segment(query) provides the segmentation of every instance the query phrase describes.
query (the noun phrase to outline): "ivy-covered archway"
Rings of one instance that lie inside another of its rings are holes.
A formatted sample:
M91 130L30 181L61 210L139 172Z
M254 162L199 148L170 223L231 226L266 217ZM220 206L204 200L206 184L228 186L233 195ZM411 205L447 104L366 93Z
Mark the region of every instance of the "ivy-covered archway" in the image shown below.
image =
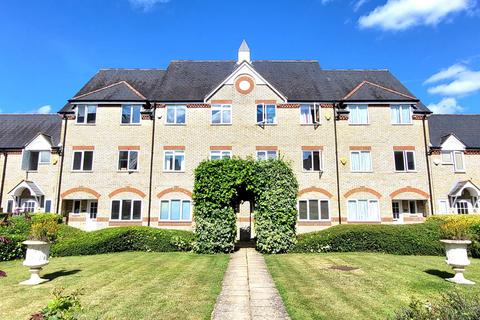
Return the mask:
M236 233L236 216L233 208L238 199L240 193L248 193L252 195L254 205L255 229L257 238L256 245L257 250L264 253L277 253L286 252L295 244L296 206L296 200L298 189L298 183L290 165L282 160L272 160L256 161L250 158L246 159L234 158L201 162L195 171L195 181L193 197L194 202L195 230L196 239L195 250L200 253L233 252Z

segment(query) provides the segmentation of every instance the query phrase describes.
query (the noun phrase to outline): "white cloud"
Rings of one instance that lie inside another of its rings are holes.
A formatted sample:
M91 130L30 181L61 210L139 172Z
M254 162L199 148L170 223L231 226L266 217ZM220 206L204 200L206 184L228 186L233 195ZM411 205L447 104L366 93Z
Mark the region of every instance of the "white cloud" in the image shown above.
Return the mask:
M363 5L369 1L370 0L360 0L356 1L353 5L353 8L354 12L358 11Z
M455 64L433 75L426 80L425 83L433 85L434 83L438 83L442 81L446 81L445 83L441 83L429 88L428 92L432 94L438 94L446 96L460 96L480 91L480 71L474 71L462 64Z
M457 100L454 98L448 97L450 98L444 98L439 102L435 104L431 104L427 106L433 113L442 114L450 114L463 112L464 108L458 104Z
M44 105L46 106L39 107L34 113L42 114L46 114L50 113L51 109L51 105Z
M384 5L376 7L373 11L359 18L359 25L364 28L373 27L378 27L385 30L404 30L417 25L435 25L446 19L450 14L472 9L476 0L388 0Z
M156 5L160 3L167 3L171 1L169 0L129 0L129 1L133 6L141 9L145 11L149 11L151 9Z

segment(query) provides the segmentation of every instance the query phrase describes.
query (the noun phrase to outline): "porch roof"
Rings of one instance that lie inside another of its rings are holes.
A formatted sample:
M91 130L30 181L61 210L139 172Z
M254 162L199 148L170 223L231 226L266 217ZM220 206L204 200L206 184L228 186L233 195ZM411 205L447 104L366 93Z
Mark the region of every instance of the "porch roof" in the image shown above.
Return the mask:
M20 196L22 193L24 189L28 189L31 195L36 197L43 196L44 196L44 194L42 190L37 186L35 182L31 181L23 180L12 189L8 194L12 196Z
M467 181L461 181L456 183L449 193L449 196L456 197L461 196L464 190L467 189L475 191L475 196L479 197L480 193L480 189L474 184L469 180L465 180Z

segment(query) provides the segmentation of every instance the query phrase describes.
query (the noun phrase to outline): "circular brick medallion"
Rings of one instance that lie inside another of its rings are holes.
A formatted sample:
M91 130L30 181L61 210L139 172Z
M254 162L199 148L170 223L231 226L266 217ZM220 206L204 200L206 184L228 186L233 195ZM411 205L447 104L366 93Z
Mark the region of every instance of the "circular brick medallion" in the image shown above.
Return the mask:
M235 80L235 86L237 91L242 94L247 94L251 92L254 88L254 82L252 78L244 75L239 77Z

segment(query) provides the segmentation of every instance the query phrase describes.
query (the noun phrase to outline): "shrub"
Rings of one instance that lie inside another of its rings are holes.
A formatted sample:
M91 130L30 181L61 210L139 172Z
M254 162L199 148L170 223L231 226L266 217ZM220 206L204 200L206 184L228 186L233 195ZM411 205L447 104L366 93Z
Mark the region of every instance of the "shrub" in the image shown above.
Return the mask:
M9 236L0 236L0 261L5 261L23 258L25 251L25 249L22 242L26 240L26 236L16 235L11 235Z
M127 251L153 251L157 252L178 251L184 251L191 250L193 239L193 233L186 231L158 229L148 227L119 227L99 230L97 231L80 233L72 238L65 238L64 240L56 242L51 249L52 256L66 256L87 255Z
M45 218L37 220L32 223L29 235L29 240L36 240L48 242L55 242L59 228L59 224L57 222L55 218Z
M81 294L80 290L74 291L69 294L64 294L64 288L58 288L53 290L54 299L48 302L47 306L43 308L41 312L33 314L30 319L33 320L74 320L79 319L79 316L82 309L79 297Z
M440 242L441 237L440 234L439 223L435 222L430 223L403 225L338 225L322 231L304 234L298 236L298 242L293 251L298 252L353 252L357 251L376 252L405 255L442 255L444 252L443 246Z
M440 227L441 231L441 236L443 239L456 240L469 240L471 237L471 223L466 219L453 219L443 223Z
M26 239L29 232L31 224L31 220L23 216L14 216L16 217L11 217L8 221L8 225L2 226L0 226L0 235L24 235Z
M414 298L407 308L403 308L396 312L395 316L391 319L396 320L429 320L433 319L438 320L475 320L480 319L480 296L477 294L466 294L455 291L444 293L438 301L430 302L421 302Z
M232 207L239 200L253 200L254 205L255 229L257 240L257 250L266 253L288 252L295 242L296 204L296 197L298 190L298 184L295 176L289 165L281 160L256 161L250 158L246 160L236 158L201 162L195 170L194 194L196 227L195 232L195 251L201 253L232 252L236 234L236 217Z

